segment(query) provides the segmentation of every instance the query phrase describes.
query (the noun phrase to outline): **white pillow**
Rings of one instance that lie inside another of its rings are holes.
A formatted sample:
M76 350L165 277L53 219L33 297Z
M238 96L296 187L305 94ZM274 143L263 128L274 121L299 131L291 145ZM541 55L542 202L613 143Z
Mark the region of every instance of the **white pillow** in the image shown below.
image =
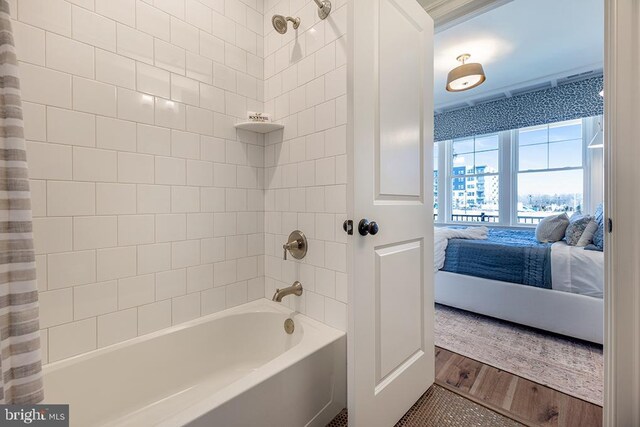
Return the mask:
M540 221L536 227L535 236L538 241L542 243L551 243L559 241L564 238L566 229L569 224L569 217L565 212L560 214L547 216Z
M598 224L595 220L591 220L586 227L579 239L576 245L578 247L583 247L588 245L592 242L594 235L598 228Z

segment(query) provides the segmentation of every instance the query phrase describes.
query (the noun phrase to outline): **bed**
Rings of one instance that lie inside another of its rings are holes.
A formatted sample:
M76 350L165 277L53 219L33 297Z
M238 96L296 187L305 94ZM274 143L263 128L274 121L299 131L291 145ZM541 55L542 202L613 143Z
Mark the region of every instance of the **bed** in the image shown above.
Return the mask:
M581 247L569 246L563 241L550 244L536 242L533 230L518 230L494 228L489 230L487 240L450 239L446 251L444 266L435 274L435 299L438 303L581 339L602 344L604 311L603 296L604 268L604 257L602 252L585 250Z

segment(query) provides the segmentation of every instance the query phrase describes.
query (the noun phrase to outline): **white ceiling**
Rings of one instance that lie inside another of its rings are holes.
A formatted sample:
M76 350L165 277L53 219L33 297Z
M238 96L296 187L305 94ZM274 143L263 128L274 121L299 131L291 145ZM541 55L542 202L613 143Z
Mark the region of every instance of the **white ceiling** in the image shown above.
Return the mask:
M466 103L471 106L475 101L503 94L510 97L511 91L545 82L555 85L558 79L589 71L602 69L604 46L604 0L514 0L504 5L435 34L435 107L437 111ZM483 65L487 79L481 86L464 92L450 93L445 90L447 72L459 64L455 58L462 53L471 53L470 62L479 62Z

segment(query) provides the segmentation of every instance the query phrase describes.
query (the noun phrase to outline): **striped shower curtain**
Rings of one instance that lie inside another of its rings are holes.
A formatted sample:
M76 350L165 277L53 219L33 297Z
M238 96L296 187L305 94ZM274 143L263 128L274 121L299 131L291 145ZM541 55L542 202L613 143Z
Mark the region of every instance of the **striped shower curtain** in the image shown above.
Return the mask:
M30 404L42 401L43 393L38 310L38 293L36 279L35 257L33 244L30 196L17 62L7 0L0 0L0 373L0 403L11 404Z

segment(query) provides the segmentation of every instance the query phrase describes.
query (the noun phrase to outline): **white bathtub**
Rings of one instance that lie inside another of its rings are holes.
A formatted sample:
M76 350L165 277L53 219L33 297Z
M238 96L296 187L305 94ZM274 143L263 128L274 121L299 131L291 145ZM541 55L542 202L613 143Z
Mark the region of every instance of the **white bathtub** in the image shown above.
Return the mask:
M71 426L211 426L276 426L280 427L325 426L346 404L346 337L343 333L270 301L262 299L161 331L48 365L44 369L46 403L70 403ZM295 320L295 332L290 335L285 333L283 323L289 316Z

